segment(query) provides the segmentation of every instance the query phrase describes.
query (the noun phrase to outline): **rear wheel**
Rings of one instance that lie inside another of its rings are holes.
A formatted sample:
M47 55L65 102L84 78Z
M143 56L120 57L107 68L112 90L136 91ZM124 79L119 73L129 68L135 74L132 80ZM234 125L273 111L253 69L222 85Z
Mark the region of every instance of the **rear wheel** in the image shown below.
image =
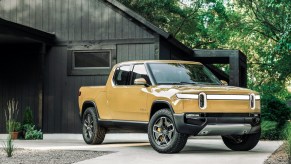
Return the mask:
M223 141L227 147L231 149L231 150L238 151L248 151L254 148L257 144L259 142L260 136L261 133L259 131L258 133L243 135L238 135L226 136L222 136Z
M83 115L82 120L83 125L82 127L83 137L84 141L88 144L101 144L103 141L105 137L106 131L106 129L98 125L98 119L95 108L91 107L90 107L86 109Z
M182 150L187 142L188 136L187 134L184 134L177 132L175 127L174 122L173 116L169 109L161 109L154 114L151 119L148 126L148 135L151 146L158 152L161 153L176 153Z

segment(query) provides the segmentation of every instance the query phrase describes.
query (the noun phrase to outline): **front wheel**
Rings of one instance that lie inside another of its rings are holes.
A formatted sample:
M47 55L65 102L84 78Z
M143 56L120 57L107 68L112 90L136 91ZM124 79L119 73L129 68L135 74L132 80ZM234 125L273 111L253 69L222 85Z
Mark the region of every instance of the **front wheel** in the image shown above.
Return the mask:
M85 110L85 111L82 118L83 128L82 126L83 137L84 141L88 144L101 144L105 138L106 130L104 127L99 126L98 121L98 119L95 108L91 107L90 107Z
M243 135L238 135L226 136L222 136L223 141L226 146L230 149L236 151L248 151L254 148L257 144L259 142L260 136L261 133L259 131L258 133Z
M176 153L181 151L184 147L187 141L189 135L177 132L176 128L175 128L173 116L169 109L161 109L154 114L150 120L148 127L148 135L151 146L158 152L161 153Z

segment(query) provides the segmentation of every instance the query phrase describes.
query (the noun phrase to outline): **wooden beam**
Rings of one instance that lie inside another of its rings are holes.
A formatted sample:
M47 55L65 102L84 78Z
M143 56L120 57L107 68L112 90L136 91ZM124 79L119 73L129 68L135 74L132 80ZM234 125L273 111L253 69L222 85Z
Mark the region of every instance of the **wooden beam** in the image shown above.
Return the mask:
M43 104L44 98L43 99L44 95L44 80L45 66L45 62L46 46L47 45L43 44L41 46L40 57L40 61L39 65L40 69L38 89L38 127L42 129L43 125L43 112L44 102Z
M206 65L215 75L224 80L225 76L223 74L212 67L211 64L229 64L230 66L230 70L228 79L229 85L235 86L246 87L247 87L247 59L246 57L241 51L237 50L193 50L194 52L193 59L194 61L198 61Z

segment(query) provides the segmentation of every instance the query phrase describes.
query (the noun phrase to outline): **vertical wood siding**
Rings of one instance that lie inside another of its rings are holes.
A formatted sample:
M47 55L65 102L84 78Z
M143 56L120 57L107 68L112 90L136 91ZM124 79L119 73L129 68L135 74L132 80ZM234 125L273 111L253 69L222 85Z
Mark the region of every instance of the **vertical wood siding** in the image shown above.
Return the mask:
M44 120L44 127L43 127L46 132L59 133L63 132L70 133L81 133L81 127L80 120L78 112L78 101L77 97L79 88L82 86L105 85L107 79L107 75L101 76L67 76L67 67L66 63L67 59L67 48L63 46L58 47L53 47L50 51L49 55L46 55L45 86L44 92L45 96Z
M108 75L88 76L67 76L67 66L68 48L66 44L77 44L83 42L93 41L98 42L107 42L116 48L117 62L132 60L146 59L158 59L158 48L156 43L141 43L140 41L144 39L150 39L154 40L155 36L140 25L133 22L126 16L101 0L0 0L0 17L17 23L48 32L52 32L56 34L59 45L49 48L45 58L45 67L43 121L43 131L49 133L81 133L81 126L78 111L78 104L77 97L80 86L105 85ZM37 116L37 93L34 93L37 85L31 84L28 85L25 81L17 86L24 96L19 96L25 98L28 96L32 99L23 102L31 101L36 111L33 115ZM6 89L2 83L0 83L0 97L9 94L13 95L17 88ZM120 43L124 40L133 40L137 38L136 42L128 43ZM0 107L2 107L6 99L0 99ZM3 114L0 112L0 120L3 120ZM33 81L33 77L29 80Z
M121 45L117 45L117 63L125 61L136 60L154 60L155 58L155 44L123 44Z
M98 40L140 38L154 38L154 36L144 29L130 20L107 4L99 0L0 0L0 17L8 20L41 30L48 32L54 32L60 41L79 41Z
M38 120L37 121L38 109L38 89L37 87L40 81L39 77L41 68L40 64L41 62L41 58L39 54L35 53L30 53L26 51L22 48L23 52L21 51L17 52L13 52L10 50L14 47L7 48L7 45L3 46L0 45L1 51L4 52L9 52L9 55L5 53L1 53L1 55L5 56L5 60L0 60L0 72L1 76L0 81L0 133L5 133L5 115L3 109L7 110L7 101L12 99L12 98L19 102L18 108L19 110L17 121L22 121L25 108L29 105L32 110L34 115L34 121L37 126ZM21 48L20 44L18 48ZM19 60L14 60L17 58Z

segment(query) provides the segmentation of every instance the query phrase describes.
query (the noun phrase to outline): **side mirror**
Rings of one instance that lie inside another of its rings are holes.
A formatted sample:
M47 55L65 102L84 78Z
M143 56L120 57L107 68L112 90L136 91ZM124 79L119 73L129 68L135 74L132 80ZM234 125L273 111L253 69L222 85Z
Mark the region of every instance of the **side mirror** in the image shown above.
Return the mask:
M229 84L224 80L220 80L220 81L223 85L227 86Z
M145 79L143 78L139 78L134 80L134 85L143 85L147 86L147 83Z

